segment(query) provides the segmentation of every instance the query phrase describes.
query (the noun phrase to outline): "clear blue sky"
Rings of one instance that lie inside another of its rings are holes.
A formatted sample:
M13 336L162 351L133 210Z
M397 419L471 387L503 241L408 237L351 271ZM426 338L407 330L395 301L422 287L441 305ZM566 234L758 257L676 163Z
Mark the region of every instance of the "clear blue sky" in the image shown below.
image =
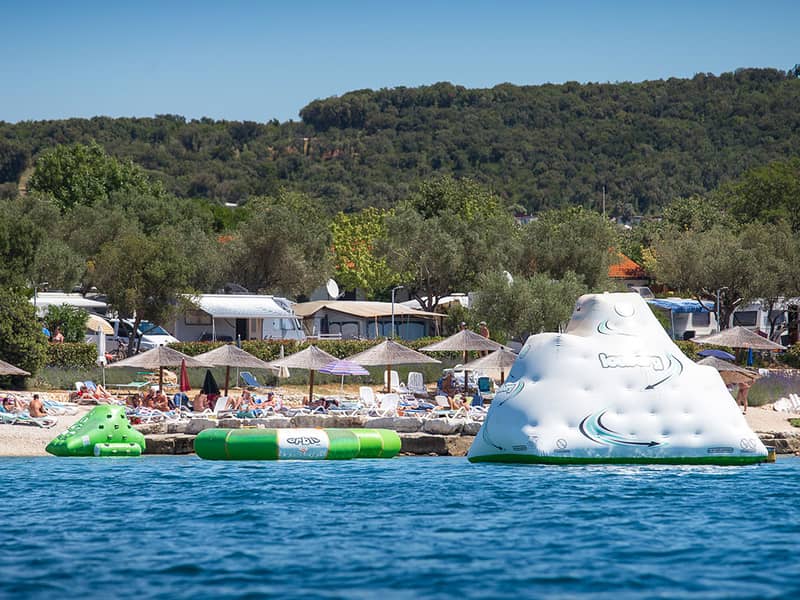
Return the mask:
M161 113L240 120L297 119L298 111L310 101L356 89L422 85L444 80L469 87L490 87L498 83L533 84L573 80L606 82L685 77L701 72L719 73L741 67L771 66L785 70L800 62L800 29L795 1L783 0L755 2L704 0L648 1L458 1L413 0L360 2L344 0L265 1L82 1L0 0L0 121L96 116L150 116Z

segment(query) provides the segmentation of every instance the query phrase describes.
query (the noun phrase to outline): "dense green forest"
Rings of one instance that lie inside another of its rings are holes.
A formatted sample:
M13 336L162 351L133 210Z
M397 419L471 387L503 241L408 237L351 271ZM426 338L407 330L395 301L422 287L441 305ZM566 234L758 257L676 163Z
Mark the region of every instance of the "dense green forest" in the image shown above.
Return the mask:
M674 198L709 192L751 168L796 156L800 143L800 82L797 70L742 69L731 73L635 83L599 83L526 86L502 84L490 89L469 89L445 83L422 87L355 91L339 97L313 101L300 111L301 122L266 123L185 119L171 114L147 118L106 118L10 123L0 122L0 196L12 197L20 184L24 186L39 154L57 145L95 140L112 156L139 164L148 176L162 182L166 191L180 197L239 203L254 195L274 195L280 187L303 192L320 199L330 214L373 206L386 209L407 197L419 180L441 175L468 177L488 187L509 205L519 205L530 212L576 204L597 209L605 186L609 214L621 216L659 212Z

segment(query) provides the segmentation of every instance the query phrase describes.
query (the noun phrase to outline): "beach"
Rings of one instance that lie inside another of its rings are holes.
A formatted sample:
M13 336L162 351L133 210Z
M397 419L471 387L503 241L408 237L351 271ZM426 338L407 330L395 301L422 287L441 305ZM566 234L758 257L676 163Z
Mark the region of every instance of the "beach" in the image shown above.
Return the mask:
M93 405L80 405L76 415L57 415L57 425L49 429L30 425L0 425L0 456L9 457L50 456L45 451L46 445L61 432L65 430L93 408ZM748 424L762 439L768 445L773 445L775 438L789 441L779 444L778 453L791 453L800 448L800 428L792 426L789 422L789 418L800 418L800 414L781 413L773 410L771 404L761 407L750 407L745 415ZM191 429L192 421L185 421L184 426L149 424L136 426L146 434L154 434L158 436L167 432L180 435L187 435L187 426L190 435L198 431ZM284 399L291 405L299 405L303 399L303 386L289 386L282 390ZM343 417L328 417L322 415L303 418L319 422L317 426L336 427ZM320 386L319 393L327 397L340 393L339 385ZM455 446L458 453L465 453L470 445L463 440ZM447 437L447 432L429 429L419 429L420 435L424 432ZM254 419L252 423L256 426L275 426L268 423L269 419ZM54 399L65 400L67 393L46 393ZM346 386L344 392L345 397L353 397L355 386ZM201 428L216 425L208 420L195 420ZM232 419L226 419L218 424L224 426L239 425ZM394 423L401 428L409 425L402 418ZM446 425L442 419L441 426ZM231 393L237 394L238 390Z

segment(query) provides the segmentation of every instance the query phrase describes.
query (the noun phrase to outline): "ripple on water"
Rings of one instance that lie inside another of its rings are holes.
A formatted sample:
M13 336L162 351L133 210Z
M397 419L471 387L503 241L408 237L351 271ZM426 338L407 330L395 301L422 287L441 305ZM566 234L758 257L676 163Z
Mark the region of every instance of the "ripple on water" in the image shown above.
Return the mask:
M132 460L62 459L0 459L0 493L6 518L0 532L3 561L0 597L95 597L124 594L141 598L253 598L279 595L308 598L560 598L586 595L596 598L686 597L729 598L800 598L800 562L792 559L800 532L796 479L800 473L800 459L781 459L777 464L742 468L645 466L577 467L571 468L504 465L471 465L462 459L434 458L383 461L216 463L189 457L146 457Z

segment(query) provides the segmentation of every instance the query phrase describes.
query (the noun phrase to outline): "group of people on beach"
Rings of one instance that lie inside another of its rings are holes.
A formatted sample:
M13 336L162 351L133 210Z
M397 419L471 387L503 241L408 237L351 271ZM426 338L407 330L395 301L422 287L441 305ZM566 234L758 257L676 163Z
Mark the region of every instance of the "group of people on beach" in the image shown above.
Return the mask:
M3 412L11 414L18 414L27 412L29 416L36 418L47 416L45 406L38 393L33 395L30 401L25 401L14 396L7 396L3 398L1 404Z

